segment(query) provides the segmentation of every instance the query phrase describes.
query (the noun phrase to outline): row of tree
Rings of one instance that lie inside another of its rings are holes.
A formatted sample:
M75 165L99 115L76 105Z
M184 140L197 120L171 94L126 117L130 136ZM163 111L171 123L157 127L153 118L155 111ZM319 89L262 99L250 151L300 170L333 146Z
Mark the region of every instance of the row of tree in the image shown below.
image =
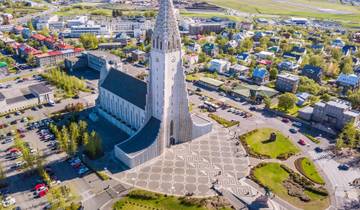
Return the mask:
M63 71L58 68L54 68L43 74L42 75L43 77L49 81L54 84L59 88L60 88L65 91L68 96L72 96L76 95L79 91L87 91L86 85L84 81L82 79L76 78L78 77L68 75L65 71Z
M50 125L50 130L55 136L59 144L60 149L65 152L71 156L75 155L78 151L80 146L84 146L84 151L91 159L95 159L103 155L102 145L102 141L98 134L94 131L88 132L88 127L86 121L81 120L77 122L72 122L68 125L63 125L61 128L53 124Z

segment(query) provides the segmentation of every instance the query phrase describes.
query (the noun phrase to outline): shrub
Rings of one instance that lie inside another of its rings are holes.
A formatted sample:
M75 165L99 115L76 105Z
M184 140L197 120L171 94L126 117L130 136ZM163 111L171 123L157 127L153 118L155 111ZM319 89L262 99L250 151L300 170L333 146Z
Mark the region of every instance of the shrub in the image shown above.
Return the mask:
M149 192L142 190L134 190L130 192L127 196L134 199L151 200L153 200L158 199L160 195L156 193Z

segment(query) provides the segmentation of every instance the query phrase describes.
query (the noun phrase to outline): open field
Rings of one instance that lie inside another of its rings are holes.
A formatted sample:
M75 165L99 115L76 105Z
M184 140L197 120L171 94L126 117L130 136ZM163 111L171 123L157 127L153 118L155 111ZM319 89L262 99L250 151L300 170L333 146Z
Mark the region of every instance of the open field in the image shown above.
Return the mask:
M269 128L261 128L263 129L259 129L253 133L245 137L245 141L249 148L251 148L255 153L268 156L271 158L276 158L281 155L284 154L295 154L299 152L299 149L294 145L293 145L291 141L280 132ZM269 141L270 136L273 131L276 135L276 140L274 141Z
M350 25L359 26L360 24L358 20L360 20L360 8L341 4L337 2L335 3L324 0L256 0L205 0L208 2L222 7L234 9L256 15L270 15L293 16L306 17L322 19L329 19L339 21L346 25Z
M74 6L72 7L65 7L58 11L53 14L55 14L61 16L71 16L82 15L86 14L89 15L98 15L111 16L112 12L112 10L108 9L104 9L98 8L94 6L82 6L84 7L78 6Z
M204 13L196 12L188 12L183 10L181 11L180 12L181 16L187 17L191 17L208 18L215 17L228 18L229 20L238 21L243 21L244 19L245 18L235 16L227 15L223 13L219 12L208 12Z
M303 192L311 198L311 202L302 202L299 198L293 197L288 195L287 189L283 185L283 181L289 178L289 173L284 170L284 169L280 167L280 164L276 163L269 163L262 167L256 169L254 172L255 177L264 185L270 188L273 193L292 204L302 209L309 210L315 210L326 209L329 204L329 198L307 191Z

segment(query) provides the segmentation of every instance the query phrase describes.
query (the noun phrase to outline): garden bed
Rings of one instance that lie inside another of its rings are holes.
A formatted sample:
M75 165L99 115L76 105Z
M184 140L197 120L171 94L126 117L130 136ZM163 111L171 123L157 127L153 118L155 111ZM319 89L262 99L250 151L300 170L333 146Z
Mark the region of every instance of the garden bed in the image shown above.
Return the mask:
M233 121L235 120L230 121L223 118L217 115L213 114L211 114L207 115L218 123L225 127L226 128L233 127L231 126L239 125L240 122L238 121Z
M321 187L317 187L310 181L306 178L295 172L286 166L278 163L261 163L255 167L251 169L250 174L250 178L261 186L263 187L267 187L274 193L278 196L287 201L293 205L299 208L307 210L315 210L326 209L329 205L329 200L328 193L325 189Z

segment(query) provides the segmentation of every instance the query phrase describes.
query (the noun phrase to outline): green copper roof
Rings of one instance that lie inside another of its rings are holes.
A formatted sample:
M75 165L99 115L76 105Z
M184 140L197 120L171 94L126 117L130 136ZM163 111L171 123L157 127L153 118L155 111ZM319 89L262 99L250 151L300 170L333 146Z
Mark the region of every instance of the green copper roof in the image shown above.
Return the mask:
M7 65L7 63L5 62L0 62L0 68L8 66Z

